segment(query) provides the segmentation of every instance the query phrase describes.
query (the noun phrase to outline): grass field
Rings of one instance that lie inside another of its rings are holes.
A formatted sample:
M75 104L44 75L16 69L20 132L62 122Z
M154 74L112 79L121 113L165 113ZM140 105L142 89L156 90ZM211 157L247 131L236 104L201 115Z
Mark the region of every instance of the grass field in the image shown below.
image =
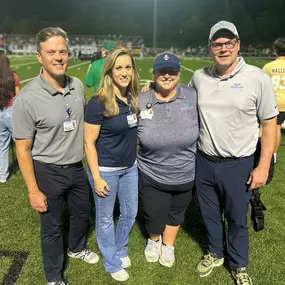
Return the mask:
M30 207L26 188L19 170L14 163L11 176L6 184L0 184L0 278L1 284L10 285L14 284L21 285L37 285L46 283L41 263L41 255L39 233L39 214ZM202 256L206 242L204 229L196 199L194 199L189 208L186 217L186 221L183 227L179 232L176 244L176 256L177 260L174 266L169 269L164 267L157 263L153 264L145 261L143 252L146 240L141 225L141 214L138 215L137 221L131 233L129 245L129 255L132 261L132 266L128 271L131 278L123 284L130 285L210 285L217 284L222 285L235 284L226 267L219 267L209 276L205 278L200 278L195 275L194 270L196 264ZM271 184L266 186L262 190L262 200L267 207L265 219L265 229L261 232L255 233L250 226L250 264L248 268L251 277L256 285L285 285L285 227L284 223L285 209L285 174L285 149L282 144L278 157L278 162L276 166L275 176ZM69 285L89 285L118 284L103 270L102 260L96 265L90 265L82 261L67 258L65 274ZM40 66L34 57L11 57L11 68L16 71L20 78L23 86L32 78L38 75ZM194 71L202 66L210 64L210 59L181 59L182 68L181 83L188 83ZM136 64L140 75L141 85L152 78L151 67L154 59L137 59ZM83 79L88 66L88 62L81 62L70 59L68 74ZM99 253L94 234L94 215L92 219L88 239L88 247ZM266 61L258 59L250 59L246 62L262 67ZM92 95L92 89L86 89L87 99ZM64 231L66 232L67 227L65 222Z

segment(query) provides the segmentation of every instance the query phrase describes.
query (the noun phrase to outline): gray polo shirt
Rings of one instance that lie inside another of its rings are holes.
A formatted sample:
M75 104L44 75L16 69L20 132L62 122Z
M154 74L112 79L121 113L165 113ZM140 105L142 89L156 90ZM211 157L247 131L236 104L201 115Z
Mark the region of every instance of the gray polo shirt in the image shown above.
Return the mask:
M138 128L139 148L137 159L139 169L151 178L158 182L169 185L177 185L187 183L195 179L195 170L196 144L198 136L198 127L197 98L196 91L191 87L179 84L177 88L177 94L169 102L161 101L156 98L154 90L151 90L145 93L139 93L139 103L140 111ZM152 107L153 115L151 119L147 118L142 119L141 114L146 108L147 103L151 103Z
M83 123L85 100L83 85L79 79L67 76L67 83L63 94L51 86L41 75L34 79L21 90L15 100L13 107L12 122L13 120L13 136L17 139L33 139L32 156L34 160L60 165L75 163L82 160L84 156L83 141ZM71 120L76 120L76 129L65 133L63 124ZM67 112L68 107L71 109L71 114L69 119Z
M199 150L211 156L228 157L243 157L251 155L255 152L259 131L259 121L265 120L275 117L278 113L273 87L269 76L260 69L254 66L246 64L243 58L239 58L239 64L231 74L226 78L222 79L215 71L213 66L203 68L195 72L190 83L197 91L198 95L198 107L200 118L200 130L198 144Z

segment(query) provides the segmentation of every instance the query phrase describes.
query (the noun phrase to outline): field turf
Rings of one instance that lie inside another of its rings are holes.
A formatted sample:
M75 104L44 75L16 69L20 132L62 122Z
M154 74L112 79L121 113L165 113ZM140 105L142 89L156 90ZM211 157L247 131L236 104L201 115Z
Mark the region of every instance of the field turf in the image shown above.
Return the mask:
M0 284L11 285L37 285L46 284L41 262L41 255L39 233L39 214L30 207L26 187L16 163L12 163L13 155L11 150L11 175L6 184L0 184L0 280ZM194 199L187 212L185 224L178 234L176 245L176 262L172 268L166 268L157 263L147 263L144 258L144 249L146 240L141 223L141 214L138 215L137 221L130 235L129 248L129 255L132 261L132 266L128 270L131 278L123 284L130 285L227 285L235 284L226 267L215 268L212 274L205 278L199 278L194 274L195 265L203 255L206 242L205 233L196 199ZM263 187L261 198L267 208L265 219L265 229L261 232L255 234L250 225L250 262L248 271L255 285L285 285L285 224L284 220L285 212L285 162L285 149L282 143L278 156L278 162L276 166L275 176L271 184ZM106 285L119 284L104 271L101 259L97 265L90 265L80 260L66 258L65 276L70 285ZM20 77L23 86L32 78L38 75L40 66L32 55L24 57L11 57L11 65ZM192 59L181 59L182 69L181 82L187 84L195 70L212 62L208 58ZM141 88L148 80L152 80L152 70L153 58L136 59L137 68L140 74ZM89 63L70 59L68 74L83 79ZM88 237L88 247L95 252L99 253L94 234L94 215L93 213ZM267 61L260 59L247 59L247 62L262 67ZM92 97L92 89L85 88L87 98ZM67 232L67 222L65 218L63 231Z

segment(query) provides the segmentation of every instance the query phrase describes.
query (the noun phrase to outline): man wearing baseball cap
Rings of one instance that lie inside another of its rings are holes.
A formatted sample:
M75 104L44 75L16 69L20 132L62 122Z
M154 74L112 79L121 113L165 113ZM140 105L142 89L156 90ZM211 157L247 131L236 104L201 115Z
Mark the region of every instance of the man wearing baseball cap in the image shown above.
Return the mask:
M209 38L209 52L215 65L203 68L195 72L190 83L198 92L198 107L200 118L200 127L198 143L197 163L195 183L203 220L206 227L208 239L208 252L196 266L196 271L201 278L209 275L215 267L221 266L224 262L225 253L229 256L229 264L232 275L238 285L249 285L253 284L246 270L248 263L248 236L247 215L250 196L250 190L257 188L265 184L275 143L276 131L276 117L278 113L272 84L268 75L259 68L246 64L243 58L238 55L240 50L240 41L238 32L234 24L226 21L220 21L211 28ZM263 130L261 141L261 157L258 165L254 166L254 156L259 134L259 122L262 126ZM227 233L225 233L224 220L228 221ZM224 244L228 243L227 251Z
M102 58L94 61L90 66L87 73L86 77L84 79L84 83L85 83L87 87L93 87L94 91L95 92L96 92L99 86L101 78L103 67L105 62L105 58L109 52L118 47L115 41L109 40L103 43L101 51L102 55Z

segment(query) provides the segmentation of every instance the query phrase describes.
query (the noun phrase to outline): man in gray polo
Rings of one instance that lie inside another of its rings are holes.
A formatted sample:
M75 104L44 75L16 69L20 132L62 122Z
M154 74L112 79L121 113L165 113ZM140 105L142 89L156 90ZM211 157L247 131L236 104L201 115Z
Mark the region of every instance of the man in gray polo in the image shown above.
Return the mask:
M246 267L248 263L248 236L247 215L251 189L257 188L265 184L275 143L276 131L276 117L278 113L273 89L269 76L259 68L246 64L243 58L238 56L240 48L240 39L236 28L231 22L221 21L212 27L209 38L209 52L214 62L213 66L206 67L195 72L190 84L197 90L200 121L200 131L198 145L196 180L196 187L202 215L207 230L209 253L196 265L196 272L202 277L209 275L215 267L223 265L225 253L226 255L223 215L228 224L227 241L230 266L232 274L238 285L246 285L253 284L246 271ZM261 141L261 156L258 166L254 166L254 154L258 140L259 124L262 124L263 131Z
M19 165L28 189L31 206L40 213L42 257L43 265L48 285L61 285L65 284L62 278L64 258L63 240L61 230L61 218L63 203L67 202L70 215L70 230L68 242L69 246L68 255L75 258L79 258L89 263L98 263L98 255L86 249L86 235L89 224L90 211L89 190L82 162L84 154L83 145L83 120L85 101L83 84L77 79L65 75L68 62L68 41L67 34L60 28L49 27L41 30L37 36L37 51L36 55L42 67L41 74L23 88L17 97L13 106L13 134L16 140L16 148Z

